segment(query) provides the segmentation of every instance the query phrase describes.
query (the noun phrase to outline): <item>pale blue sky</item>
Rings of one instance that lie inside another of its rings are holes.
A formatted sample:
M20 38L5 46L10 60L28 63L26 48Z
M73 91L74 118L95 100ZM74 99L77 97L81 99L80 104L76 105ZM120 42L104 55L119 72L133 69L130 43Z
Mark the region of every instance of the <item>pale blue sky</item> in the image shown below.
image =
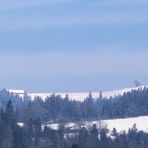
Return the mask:
M148 16L148 0L63 0L8 0L2 1L0 0L0 65L1 69L0 78L0 87L22 89L32 92L51 91L61 92L86 91L92 91L107 90L132 86L135 79L141 80L144 84L148 84Z

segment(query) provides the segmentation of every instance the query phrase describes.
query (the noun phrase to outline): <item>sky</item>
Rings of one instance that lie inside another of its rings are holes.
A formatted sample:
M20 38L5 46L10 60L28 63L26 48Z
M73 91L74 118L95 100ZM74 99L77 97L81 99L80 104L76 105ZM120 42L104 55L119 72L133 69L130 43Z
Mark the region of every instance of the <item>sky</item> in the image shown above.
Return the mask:
M4 1L0 0L0 84L0 88L17 89L23 89L29 92L75 92L109 90L134 86L134 81L137 80L141 81L144 85L148 84L148 16L148 0L20 0L6 0Z

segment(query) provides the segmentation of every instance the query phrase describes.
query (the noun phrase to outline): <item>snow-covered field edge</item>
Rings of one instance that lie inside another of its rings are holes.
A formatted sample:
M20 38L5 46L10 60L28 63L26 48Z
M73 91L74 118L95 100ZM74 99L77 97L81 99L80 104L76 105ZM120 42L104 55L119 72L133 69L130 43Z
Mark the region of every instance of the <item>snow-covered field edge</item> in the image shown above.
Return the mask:
M67 92L65 93L27 93L27 95L32 99L30 100L34 100L34 98L39 97L40 97L44 100L48 97L49 97L54 94L56 95L60 95L63 99L66 95L68 95L70 100L73 100L82 101L88 97L89 96L89 92L77 92L69 93L71 92ZM130 91L137 90L141 90L148 87L147 85L143 86L136 87L126 88L120 89L109 91L102 91L102 96L103 98L107 98L108 100L108 98L121 95L121 96L125 93L132 92ZM24 96L26 92L23 90L8 89L9 92L15 95L17 95L21 97L23 97ZM98 92L91 92L92 96L94 99L99 98L100 94L99 90Z
M104 127L110 130L111 132L113 128L117 128L115 129L119 132L124 132L122 131L128 132L129 129L133 127L134 124L136 124L137 129L140 131L148 132L148 116L140 116L138 117L131 118L119 119L103 120L87 121L82 122L78 122L64 123L65 127L75 129L81 126L81 125L87 128L90 128L94 125L92 124L96 124L97 128ZM59 124L62 124L60 123L51 123L53 124L48 124L49 127L53 129L58 129Z

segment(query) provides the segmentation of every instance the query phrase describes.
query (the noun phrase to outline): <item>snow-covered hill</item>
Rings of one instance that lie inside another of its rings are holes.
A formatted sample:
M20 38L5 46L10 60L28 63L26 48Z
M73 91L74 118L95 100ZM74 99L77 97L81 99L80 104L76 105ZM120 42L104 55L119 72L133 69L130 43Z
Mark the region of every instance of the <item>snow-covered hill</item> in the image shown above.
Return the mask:
M93 124L97 124L95 125L99 128L101 123L102 125L103 123L103 126L107 127L111 132L113 128L117 128L115 129L119 132L123 132L122 131L128 132L128 129L133 127L134 124L136 124L137 129L140 130L147 132L148 132L148 116L139 116L141 117L129 118L121 119L105 120L100 121L102 122L98 121L87 121L82 123L81 124L87 128L91 128ZM74 128L78 126L76 125L81 123L79 123L68 123L64 125L67 127L74 127ZM54 129L57 129L58 128L58 124L49 124L50 127Z
M148 86L141 86L139 87L127 88L115 90L110 91L106 91L102 92L102 93L103 98L108 98L120 95L123 95L124 93L131 92L133 90L143 89L144 87L148 87ZM67 94L71 100L74 100L83 101L87 96L88 98L89 92L75 92L71 93L65 92L67 93L55 93L55 95L60 95L63 99L66 95ZM32 100L36 97L38 96L42 98L44 101L45 99L45 98L52 95L54 93L27 93L31 98ZM10 92L14 94L14 95L18 95L22 97L25 93L25 91L23 90L16 90L12 89L14 90L7 90ZM91 92L93 98L98 98L100 94L100 92Z
M143 89L144 87L148 87L146 86L141 86L139 87L127 88L115 90L110 91L106 91L102 92L102 96L105 98L108 98L120 95L123 95L124 93L131 92L133 90ZM59 95L63 98L67 95L65 94L69 94L68 95L71 100L75 100L82 101L87 97L88 97L89 93L87 92L80 92L68 93L69 92L65 93L55 93L55 95ZM28 94L32 99L37 96L38 96L42 98L44 101L47 96L50 96L54 93L30 93ZM100 92L91 92L93 98L98 98L100 94Z

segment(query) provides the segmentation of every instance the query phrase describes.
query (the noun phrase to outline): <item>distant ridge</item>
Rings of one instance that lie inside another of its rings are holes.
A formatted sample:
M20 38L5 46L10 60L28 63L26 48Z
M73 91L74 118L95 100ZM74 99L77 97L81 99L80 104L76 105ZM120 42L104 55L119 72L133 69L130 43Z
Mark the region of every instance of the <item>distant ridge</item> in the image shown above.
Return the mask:
M102 93L102 97L105 98L109 99L111 97L122 95L125 93L130 92L133 90L144 89L146 87L148 87L147 84L146 86L142 86L129 88L117 89L118 90L107 91L101 92ZM69 99L73 100L82 101L86 98L88 97L89 93L90 92L76 92L70 93L66 92L68 93L55 93L55 95L60 95L63 99L67 94L69 97ZM29 95L32 100L36 97L40 97L44 100L48 97L49 97L54 93L27 93L28 97ZM25 95L25 91L23 90L8 89L9 92L15 95L20 95L18 96L23 97ZM92 96L94 99L99 97L100 95L100 92L95 92L91 92Z

